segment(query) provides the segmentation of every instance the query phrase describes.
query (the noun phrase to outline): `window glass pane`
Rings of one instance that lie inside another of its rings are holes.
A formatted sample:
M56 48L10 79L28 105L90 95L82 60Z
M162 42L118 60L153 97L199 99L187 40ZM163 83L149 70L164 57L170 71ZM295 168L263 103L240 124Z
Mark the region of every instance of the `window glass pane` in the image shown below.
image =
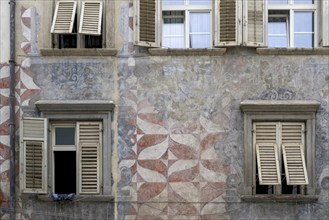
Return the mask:
M73 127L63 127L59 128L55 128L55 145L75 145L75 128Z
M167 11L163 12L163 23L164 21L163 28L163 47L174 48L184 48L185 46L184 25L184 12L182 11Z
M313 12L295 12L294 15L294 19L295 23L294 32L313 32Z
M284 48L288 47L288 43L287 18L285 17L269 17L268 21L268 43L269 47L279 47Z
M288 2L288 0L268 0L268 4L287 4Z
M294 0L294 4L312 4L315 2L312 0Z
M161 0L163 1L163 5L184 5L184 0Z
M294 47L310 48L314 46L314 37L313 12L295 12L294 15L295 20L294 33Z
M55 189L55 193L59 194L63 194L76 193L76 152L74 151L58 151L54 152L54 175Z
M191 5L210 5L211 3L211 1L209 0L191 0L189 1Z
M211 42L210 35L211 24L210 13L208 12L202 13L196 12L198 13L190 13L190 26L189 24L190 30L190 48L209 48L210 46L210 40Z

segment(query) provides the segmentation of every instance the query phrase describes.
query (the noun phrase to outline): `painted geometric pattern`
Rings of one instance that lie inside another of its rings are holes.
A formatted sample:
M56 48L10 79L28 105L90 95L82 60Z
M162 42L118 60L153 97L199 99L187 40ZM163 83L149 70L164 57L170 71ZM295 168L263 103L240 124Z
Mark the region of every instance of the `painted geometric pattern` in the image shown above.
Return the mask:
M10 109L9 104L10 69L8 64L0 64L0 207L4 210L9 210L9 174L10 170L9 163L10 150L9 143L9 137L10 133L9 128L9 113ZM17 64L15 68L16 79L15 83L16 109L15 108L16 116L16 128L18 130L20 114L20 108L28 105L30 100L39 93L40 89L33 81L33 74L30 69L31 64L29 58L25 58L21 64ZM22 23L25 40L21 45L21 48L26 54L30 52L31 23L31 8L27 9L22 8L21 13ZM1 211L0 218L7 218L9 215ZM20 204L19 203L16 211L19 212L20 208ZM17 216L20 220L24 216Z

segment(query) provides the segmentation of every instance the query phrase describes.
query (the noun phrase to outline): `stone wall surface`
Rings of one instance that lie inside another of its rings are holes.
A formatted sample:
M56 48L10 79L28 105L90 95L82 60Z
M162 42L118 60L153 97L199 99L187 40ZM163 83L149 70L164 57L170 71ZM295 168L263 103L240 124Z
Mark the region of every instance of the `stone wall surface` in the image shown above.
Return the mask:
M19 48L26 54L16 68L17 123L22 114L39 116L34 104L38 100L113 100L116 105L112 123L113 142L112 167L113 185L114 202L45 202L35 196L18 193L17 215L19 219L159 219L201 219L205 220L238 219L329 219L329 55L317 56L283 56L257 55L254 49L241 47L231 48L222 56L150 56L144 48L133 47L131 38L132 30L132 4L120 4L119 34L124 42L122 50L117 57L43 57L38 54L37 41L37 34L40 30L40 17L35 7L25 8L22 2L20 32L25 39ZM316 114L316 193L319 197L319 201L314 203L249 203L241 201L244 171L243 115L240 109L240 102L247 99L270 100L318 100L321 104ZM0 64L0 104L0 192L1 218L8 219L9 201L9 132L8 128L9 110L9 68L7 64Z

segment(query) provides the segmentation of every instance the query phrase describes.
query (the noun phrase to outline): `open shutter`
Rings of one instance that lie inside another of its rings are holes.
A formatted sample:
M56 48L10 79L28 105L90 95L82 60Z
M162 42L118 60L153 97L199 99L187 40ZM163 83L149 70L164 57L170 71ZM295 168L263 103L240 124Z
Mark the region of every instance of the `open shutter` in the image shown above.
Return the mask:
M279 167L278 150L277 145L272 143L259 143L261 144L256 144L257 164L258 168L259 180L260 185L276 185L281 184L281 179Z
M99 122L78 122L78 144L79 176L79 194L99 194L100 192L101 161L102 137L102 124Z
M135 6L135 19L134 23L135 43L136 45L152 47L160 47L161 25L161 8L162 0L137 0Z
M287 185L307 185L308 183L308 178L306 168L304 153L303 145L302 144L292 143L288 143L286 144L282 144L283 155L285 170L286 173Z
M240 24L239 19L241 19L240 6L241 1L237 0L216 0L215 3L215 21L216 27L215 46L235 46L241 44L239 29L240 31Z
M52 25L51 29L51 33L64 34L68 33L72 33L76 11L77 2L75 1L58 1L56 7L55 11Z
M101 35L101 31L102 11L102 2L92 1L90 2L82 2L81 17L80 21L79 32L80 34L95 35Z
M244 0L243 11L244 15L243 16L243 41L245 46L258 47L266 46L267 40L267 0Z
M322 26L322 34L323 46L329 46L329 13L329 1L327 0L323 0L322 3L322 16L321 20Z
M42 118L26 118L22 120L21 127L21 139L20 162L21 176L20 185L22 192L29 193L47 193L47 120Z

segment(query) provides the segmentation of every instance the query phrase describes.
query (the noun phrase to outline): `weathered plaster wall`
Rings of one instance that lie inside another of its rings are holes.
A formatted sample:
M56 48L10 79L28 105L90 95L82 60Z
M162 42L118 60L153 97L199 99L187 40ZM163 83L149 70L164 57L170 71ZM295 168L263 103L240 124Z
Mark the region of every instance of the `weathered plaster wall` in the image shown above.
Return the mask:
M329 219L329 56L265 56L257 55L254 49L240 48L232 48L223 56L149 56L145 49L133 46L133 6L131 2L120 1L115 4L117 47L120 51L118 57L40 57L38 49L48 43L49 39L39 39L50 29L40 21L47 18L44 2L34 3L30 1L18 3L19 17L19 64L17 68L17 120L20 116L20 112L30 115L38 115L34 105L35 100L48 99L94 99L113 100L116 105L112 126L113 138L112 170L114 203L64 202L58 203L41 201L32 195L22 195L18 193L17 219L210 219ZM292 100L315 99L322 103L316 115L316 172L317 194L321 196L318 203L267 203L245 203L240 200L243 183L243 116L238 103L246 99L287 99ZM0 86L1 103L0 134L0 186L1 210L8 210L9 185L8 176L9 169L8 92L9 66L1 65ZM9 216L2 212L0 216L5 219Z

